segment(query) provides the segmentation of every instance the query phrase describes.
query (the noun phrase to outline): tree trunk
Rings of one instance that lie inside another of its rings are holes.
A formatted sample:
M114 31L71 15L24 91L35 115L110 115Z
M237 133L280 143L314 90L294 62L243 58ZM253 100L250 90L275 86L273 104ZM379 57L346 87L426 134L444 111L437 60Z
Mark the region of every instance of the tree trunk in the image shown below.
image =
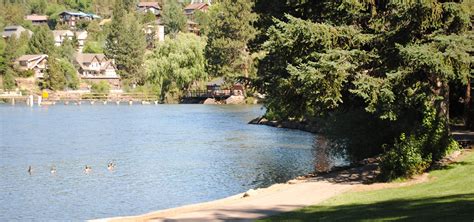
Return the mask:
M437 118L441 121L443 121L446 128L448 132L450 131L449 126L449 85L447 81L442 81L438 79L437 79L435 87L434 92L437 98L435 98L434 105L436 110L437 116Z
M472 80L468 79L464 101L464 115L463 117L466 128L471 129L472 129L472 119L473 117L471 116L472 112L471 111L471 81Z

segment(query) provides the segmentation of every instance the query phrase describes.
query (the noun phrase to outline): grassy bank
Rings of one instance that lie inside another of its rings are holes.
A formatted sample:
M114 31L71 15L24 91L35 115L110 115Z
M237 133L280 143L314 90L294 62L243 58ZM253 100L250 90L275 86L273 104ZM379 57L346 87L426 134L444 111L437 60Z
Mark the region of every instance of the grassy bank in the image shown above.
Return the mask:
M352 192L341 195L324 202L320 205L308 207L298 211L282 214L261 221L276 221L280 220L291 221L327 221L394 220L440 221L474 221L474 153L470 152L458 162L448 166L443 169L430 172L431 178L429 182L419 184L407 187L360 192Z

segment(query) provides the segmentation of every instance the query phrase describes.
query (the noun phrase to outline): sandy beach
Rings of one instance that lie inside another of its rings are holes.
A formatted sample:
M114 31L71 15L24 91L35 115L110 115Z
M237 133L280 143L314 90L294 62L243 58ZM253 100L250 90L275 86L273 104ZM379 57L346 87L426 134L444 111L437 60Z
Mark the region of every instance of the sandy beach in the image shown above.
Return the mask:
M276 184L269 187L245 192L226 198L214 201L158 211L136 216L118 217L93 220L94 222L111 221L117 222L122 221L230 221L249 221L285 212L292 211L307 206L313 205L345 192L352 190L360 186L368 186L363 184L372 179L377 173L375 164L370 164L365 166L331 173L314 177L300 177L283 184Z
M162 221L251 221L262 218L285 212L293 211L304 207L320 203L330 198L346 192L357 192L402 187L426 182L431 179L429 173L425 173L417 176L411 179L400 182L384 183L371 183L378 173L378 163L369 163L364 166L339 171L317 176L312 176L300 177L283 184L276 184L266 188L252 190L222 199L208 202L157 211L141 215L134 216L118 217L90 220L94 222ZM455 152L441 161L443 165L455 162L471 150L467 150L463 152L459 151Z

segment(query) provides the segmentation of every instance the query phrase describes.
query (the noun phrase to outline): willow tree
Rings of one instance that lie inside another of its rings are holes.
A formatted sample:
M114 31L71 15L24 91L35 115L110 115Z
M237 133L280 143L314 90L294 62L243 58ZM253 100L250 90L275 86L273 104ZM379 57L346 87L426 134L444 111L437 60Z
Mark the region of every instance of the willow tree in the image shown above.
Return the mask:
M184 91L189 89L195 83L199 81L204 81L207 79L207 75L205 71L205 65L204 50L206 42L204 38L191 34L179 33L173 38L166 38L164 42L158 43L152 54L147 57L146 66L148 79L146 80L157 87L159 96L164 100L170 100L171 97L177 97Z

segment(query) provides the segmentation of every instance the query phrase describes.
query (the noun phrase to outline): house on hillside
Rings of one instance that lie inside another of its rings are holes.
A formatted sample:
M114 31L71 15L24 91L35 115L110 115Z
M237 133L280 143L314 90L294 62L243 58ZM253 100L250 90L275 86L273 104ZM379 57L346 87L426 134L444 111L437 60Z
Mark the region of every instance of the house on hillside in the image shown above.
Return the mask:
M79 74L82 80L86 80L93 83L97 83L101 81L107 81L111 85L113 89L120 89L120 77L116 74L116 69L112 61L106 58L104 54L94 54L78 53L76 56L76 62L79 67Z
M86 40L88 36L88 32L84 30L85 31L79 31L75 32L75 35L78 42L78 51L81 52L82 52L82 50L85 44Z
M195 13L198 11L207 12L210 5L211 4L205 3L191 3L184 8L184 12L187 17L189 20L194 21L195 19Z
M187 25L188 32L196 34L196 35L200 35L200 31L199 24L190 20L187 20L186 26Z
M137 11L140 12L145 13L150 12L154 14L156 18L160 18L161 8L157 2L139 2L137 5Z
M164 30L164 26L159 22L161 21L157 20L153 22L151 22L149 23L144 25L143 30L145 34L148 43L149 42L153 42L156 40L160 41L164 41L165 35Z
M36 55L25 55L21 56L17 59L16 59L15 63L20 71L24 71L31 70L34 72L34 77L37 78L43 78L45 72L47 68L47 63L48 55L43 54L40 54Z
M20 36L23 32L27 32L30 38L33 34L33 32L21 26L8 26L6 27L5 27L3 32L2 33L2 37L5 39L7 39L13 36L14 36L17 38L21 37Z
M59 46L62 45L63 41L66 39L72 40L74 36L74 32L73 32L69 30L52 30L55 42L55 46Z
M59 14L59 23L61 24L65 24L73 28L75 28L77 24L78 21L85 20L83 21L97 20L101 18L100 16L93 14L81 12L76 12L64 11Z
M47 25L48 21L48 16L44 15L30 14L32 15L29 15L25 16L25 20L31 21L33 25Z

